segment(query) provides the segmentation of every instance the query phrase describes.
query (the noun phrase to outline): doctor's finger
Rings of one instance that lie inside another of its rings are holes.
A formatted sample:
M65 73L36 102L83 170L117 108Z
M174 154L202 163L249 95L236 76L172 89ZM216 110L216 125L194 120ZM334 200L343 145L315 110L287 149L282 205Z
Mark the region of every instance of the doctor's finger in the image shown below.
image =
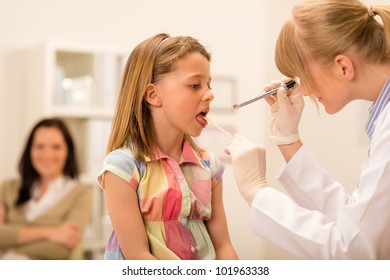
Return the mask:
M243 136L236 134L234 139L232 139L230 143L225 146L224 150L226 154L231 155L234 151L238 147L240 142L242 141L241 138Z
M287 93L287 91L284 87L280 87L277 92L277 96L278 100L279 108L284 109L282 108L290 107L291 105L291 103L289 97Z
M293 81L293 78L285 76L284 75L281 79L282 83L286 84L287 83L291 81L292 79Z
M267 96L265 99L267 103L271 106L272 106L277 102L277 98L276 95L269 95L271 96Z
M236 143L232 143L225 146L224 151L226 154L233 157L235 154L239 153L240 149L240 146Z
M276 102L277 102L277 97L276 99L275 95L270 95L265 98L265 99L267 103L271 106ZM269 84L265 84L263 88L264 92L266 92L273 89L273 87Z

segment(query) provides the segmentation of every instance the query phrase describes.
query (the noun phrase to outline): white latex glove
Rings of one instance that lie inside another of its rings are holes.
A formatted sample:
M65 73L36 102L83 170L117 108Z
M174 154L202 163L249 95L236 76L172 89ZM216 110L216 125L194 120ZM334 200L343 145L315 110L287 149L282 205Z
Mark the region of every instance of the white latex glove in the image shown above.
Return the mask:
M266 152L264 148L258 146L244 137L239 135L237 135L225 148L226 153L231 156L235 179L238 187L241 194L251 207L251 205L253 200L259 190L268 185L266 179Z
M300 138L298 130L299 123L304 106L304 102L303 97L300 91L300 87L298 83L295 84L294 88L287 90L279 85L281 85L281 81L273 81L271 85L266 85L263 89L267 91L274 88L280 87L275 98L275 96L271 96L266 99L270 105L271 119L270 123L271 135L271 143L275 145L284 145L293 143L299 140ZM283 83L292 80L289 78L283 78Z

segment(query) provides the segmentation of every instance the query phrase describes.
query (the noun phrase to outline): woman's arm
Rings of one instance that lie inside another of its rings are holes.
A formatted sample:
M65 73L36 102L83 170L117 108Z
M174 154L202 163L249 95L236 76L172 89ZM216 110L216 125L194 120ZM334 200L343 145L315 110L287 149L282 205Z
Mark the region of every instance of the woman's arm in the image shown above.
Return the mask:
M1 224L5 223L5 219L6 215L5 208L3 204L3 203L0 202L0 224Z
M36 242L20 245L11 249L13 252L27 256L31 259L40 260L64 260L69 259L71 249L67 247L54 242L46 241L36 241Z
M5 223L6 219L6 213L5 194L7 182L2 182L0 185L0 225Z
M0 225L0 248L6 251L11 250L17 253L25 255L32 259L68 259L70 252L79 244L81 237L76 225L68 223L66 223L55 227L33 226L26 227L4 224Z
M20 245L31 244L32 242L39 241L53 242L59 245L72 249L78 244L81 238L77 225L72 222L68 222L64 221L64 223L57 226L36 226L17 224L13 224L7 223L7 210L5 206L3 209L3 218L4 222L0 224L0 248L15 248ZM13 180L4 183L0 188L0 204L11 206L14 202L17 181Z
M82 186L77 188L77 192L72 193L73 197L72 207L67 216L65 221L74 223L82 235L90 220L92 212L92 194L91 190L89 186Z
M72 201L70 209L67 216L66 216L61 224L53 226L23 226L19 228L17 242L19 244L24 244L39 241L47 241L59 244L67 247L71 249L75 248L80 242L82 238L82 234L90 218L92 207L92 197L90 189L82 187L80 187L73 193L71 199ZM68 205L63 207L69 207Z
M278 147L286 162L287 164L291 159L302 146L303 145L301 141L302 140L299 140L295 142L294 143L282 145L278 145Z
M150 253L149 249L147 237L144 225L138 205L138 200L136 191L125 181L112 173L107 171L105 174L105 197L108 210L115 233L118 240L125 259L141 260L142 259L157 259Z
M26 226L19 228L17 240L18 244L23 244L32 242L37 241L43 241L41 240L49 241L65 246L71 249L77 246L81 239L81 235L77 225L72 222L66 222L57 226L50 227L42 226Z
M231 243L228 231L228 228L224 209L222 197L222 179L212 188L212 196L211 200L212 206L212 214L210 220L206 222L206 226L208 230L209 234L214 246L216 253L216 258L221 260L222 259L227 259L229 260L234 259L238 259L237 255Z

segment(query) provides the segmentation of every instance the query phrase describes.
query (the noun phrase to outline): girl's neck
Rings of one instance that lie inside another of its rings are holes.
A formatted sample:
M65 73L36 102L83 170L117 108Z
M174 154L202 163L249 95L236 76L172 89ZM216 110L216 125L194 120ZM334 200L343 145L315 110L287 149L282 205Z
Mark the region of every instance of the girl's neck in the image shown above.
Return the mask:
M179 161L181 157L182 152L182 148L184 137L184 135L176 135L178 136L170 137L157 137L157 145L162 152L169 157L177 161Z

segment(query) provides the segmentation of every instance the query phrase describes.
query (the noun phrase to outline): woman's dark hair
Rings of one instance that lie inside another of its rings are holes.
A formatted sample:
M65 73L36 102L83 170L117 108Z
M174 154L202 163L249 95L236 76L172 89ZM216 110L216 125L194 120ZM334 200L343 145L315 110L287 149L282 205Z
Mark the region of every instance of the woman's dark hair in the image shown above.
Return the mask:
M18 199L16 202L17 207L28 201L31 197L31 189L34 182L40 179L40 174L37 172L32 164L31 157L31 149L35 134L38 129L43 127L56 128L62 133L68 149L68 153L66 161L64 167L63 174L72 178L77 178L79 173L75 153L75 146L70 133L67 127L64 122L58 119L54 118L47 118L40 121L34 126L28 137L26 144L19 162L19 171L21 179L21 186L19 193Z

